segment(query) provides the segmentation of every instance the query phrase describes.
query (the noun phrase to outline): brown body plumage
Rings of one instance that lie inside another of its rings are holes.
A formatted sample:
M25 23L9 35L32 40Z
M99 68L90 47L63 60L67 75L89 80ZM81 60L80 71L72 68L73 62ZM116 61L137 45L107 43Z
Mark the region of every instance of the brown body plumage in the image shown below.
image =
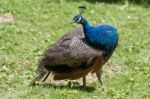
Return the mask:
M82 77L85 77L89 72L96 73L99 80L102 85L101 77L102 71L102 66L105 62L103 59L103 54L101 50L97 50L93 48L87 44L86 43L84 39L84 35L83 30L82 28L78 28L66 34L59 40L54 44L50 46L48 50L45 51L42 57L39 62L39 65L37 71L38 73L31 83L32 84L34 84L42 79L43 79L44 82L50 73L53 75L53 79L56 80L70 79L71 80L78 79ZM83 82L85 86L85 81L83 81Z

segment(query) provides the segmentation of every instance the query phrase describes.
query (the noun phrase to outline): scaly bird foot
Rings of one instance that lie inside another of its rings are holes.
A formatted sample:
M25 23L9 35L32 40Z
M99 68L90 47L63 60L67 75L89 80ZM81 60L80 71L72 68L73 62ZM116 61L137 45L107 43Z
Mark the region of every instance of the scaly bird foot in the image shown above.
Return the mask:
M72 87L76 85L80 85L81 84L77 81L69 81L67 85L70 87Z

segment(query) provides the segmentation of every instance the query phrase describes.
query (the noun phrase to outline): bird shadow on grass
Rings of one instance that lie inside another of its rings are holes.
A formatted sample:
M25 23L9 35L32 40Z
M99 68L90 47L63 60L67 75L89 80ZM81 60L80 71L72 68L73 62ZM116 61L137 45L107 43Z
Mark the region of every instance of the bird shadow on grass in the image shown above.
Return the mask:
M96 89L92 86L79 86L81 85L77 86L73 86L72 87L70 86L69 86L65 85L67 86L63 85L58 85L60 86L56 85L45 83L46 84L42 84L38 86L46 87L47 88L48 87L56 89L62 89L75 90L83 91L88 92L92 92Z

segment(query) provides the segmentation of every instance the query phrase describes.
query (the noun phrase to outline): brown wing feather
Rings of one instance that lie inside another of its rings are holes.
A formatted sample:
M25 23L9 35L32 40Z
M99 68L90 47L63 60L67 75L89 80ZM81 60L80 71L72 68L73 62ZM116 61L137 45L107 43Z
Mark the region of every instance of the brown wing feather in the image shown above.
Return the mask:
M56 71L52 71L54 75L54 79L56 80L67 79L76 79L81 77L89 73L90 72L96 72L101 65L102 67L103 62L103 58L102 51L100 50L96 50L86 44L81 38L84 38L84 36L82 28L78 28L70 32L65 35L58 41L54 44L47 50L44 53L43 57L40 62L38 69L39 71L41 68L45 68L46 65L49 69L52 69L54 66ZM62 72L64 71L59 72L60 68L62 68L62 66L65 66L71 68L71 71L70 69L66 72L67 71Z
M46 51L45 50L44 57L42 59L42 64L49 66L55 66L67 64L68 66L73 67L71 66L77 67L84 63L91 58L101 53L101 51L97 51L89 46L80 39L74 36L73 38L62 42L61 43L59 46L54 46L50 48Z

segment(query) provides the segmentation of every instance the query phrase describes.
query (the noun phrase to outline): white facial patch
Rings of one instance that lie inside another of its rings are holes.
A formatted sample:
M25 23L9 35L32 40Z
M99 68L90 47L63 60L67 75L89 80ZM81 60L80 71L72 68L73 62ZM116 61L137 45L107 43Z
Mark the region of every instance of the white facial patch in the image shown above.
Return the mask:
M76 21L79 22L81 21L81 17Z

